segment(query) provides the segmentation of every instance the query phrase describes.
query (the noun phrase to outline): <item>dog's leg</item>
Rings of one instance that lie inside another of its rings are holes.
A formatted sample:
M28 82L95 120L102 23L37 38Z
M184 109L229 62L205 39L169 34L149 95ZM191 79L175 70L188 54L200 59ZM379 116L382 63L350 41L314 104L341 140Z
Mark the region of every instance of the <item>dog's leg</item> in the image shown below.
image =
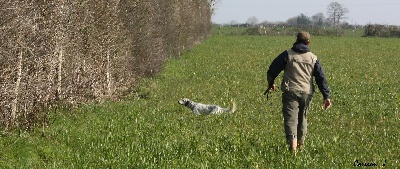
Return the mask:
M193 111L196 115L200 115L200 111L198 109L194 108Z

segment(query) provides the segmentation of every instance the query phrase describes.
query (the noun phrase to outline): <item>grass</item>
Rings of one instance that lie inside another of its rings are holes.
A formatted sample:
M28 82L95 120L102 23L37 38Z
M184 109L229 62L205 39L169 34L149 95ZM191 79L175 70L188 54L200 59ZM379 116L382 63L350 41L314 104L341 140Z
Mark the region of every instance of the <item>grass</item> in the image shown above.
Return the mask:
M0 168L348 168L360 164L375 164L390 167L400 167L400 152L398 147L400 120L399 106L400 98L398 85L400 84L398 38L328 37L313 37L311 49L323 64L332 92L333 107L326 112L321 109L322 98L320 92L316 91L308 118L309 122L309 130L305 150L294 157L288 152L285 143L281 111L280 92L272 93L268 101L262 94L266 87L266 71L268 66L277 55L292 45L293 37L230 36L214 35L204 42L183 54L180 58L168 60L162 72L155 77L142 80L135 94L121 102L107 102L100 104L86 105L68 112L52 112L50 119L52 123L46 130L43 138L39 128L29 132L20 131L0 133ZM188 109L176 103L183 96L199 102L219 104L224 107L230 107L233 99L238 105L238 111L233 114L225 114L213 116L196 116ZM280 77L276 83L280 84Z

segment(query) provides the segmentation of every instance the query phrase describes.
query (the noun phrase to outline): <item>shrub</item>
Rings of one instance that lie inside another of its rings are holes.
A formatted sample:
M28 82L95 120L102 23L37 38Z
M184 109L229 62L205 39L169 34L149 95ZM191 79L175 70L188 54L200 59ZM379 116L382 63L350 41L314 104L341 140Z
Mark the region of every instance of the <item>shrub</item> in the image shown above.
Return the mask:
M47 115L38 115L55 104L75 103L96 100L100 101L106 98L117 98L124 91L132 87L139 78L152 75L158 72L164 60L169 57L177 56L185 49L189 48L209 35L211 26L210 20L211 14L210 5L207 0L197 0L191 1L181 0L171 3L167 1L145 0L77 1L56 1L29 0L25 1L5 1L0 4L1 35L0 56L0 93L1 97L0 106L0 124L6 128L15 125L30 125Z

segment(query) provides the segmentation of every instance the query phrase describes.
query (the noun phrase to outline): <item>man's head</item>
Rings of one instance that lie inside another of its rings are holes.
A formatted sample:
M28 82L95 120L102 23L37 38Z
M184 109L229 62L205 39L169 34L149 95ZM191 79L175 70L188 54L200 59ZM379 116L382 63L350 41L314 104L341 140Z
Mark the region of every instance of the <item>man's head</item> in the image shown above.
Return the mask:
M308 32L302 31L297 34L296 43L302 43L306 45L309 45L310 41L310 34Z

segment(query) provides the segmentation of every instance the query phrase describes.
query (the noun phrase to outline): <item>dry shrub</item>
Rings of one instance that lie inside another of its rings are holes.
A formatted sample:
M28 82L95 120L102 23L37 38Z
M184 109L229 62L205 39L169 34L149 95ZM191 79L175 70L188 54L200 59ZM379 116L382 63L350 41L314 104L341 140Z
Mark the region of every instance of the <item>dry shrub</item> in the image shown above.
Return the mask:
M211 25L210 21L211 13L209 2L205 0L175 0L171 1L151 0L69 1L57 0L53 1L35 0L15 1L7 0L0 4L0 92L0 123L6 129L12 127L30 127L40 123L47 126L47 112L54 104L73 104L110 98L117 98L125 91L130 89L139 78L153 75L158 72L165 59L178 56L185 49L189 48L205 38L210 34Z

